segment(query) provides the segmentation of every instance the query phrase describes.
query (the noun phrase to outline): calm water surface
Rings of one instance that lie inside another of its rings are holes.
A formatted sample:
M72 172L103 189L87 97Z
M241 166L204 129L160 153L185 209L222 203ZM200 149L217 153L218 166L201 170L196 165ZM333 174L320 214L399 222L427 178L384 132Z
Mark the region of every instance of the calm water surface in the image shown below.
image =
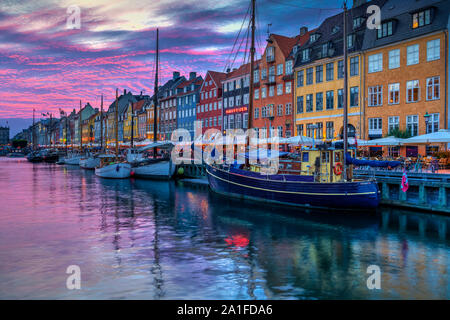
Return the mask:
M272 207L222 198L211 193L207 187L177 182L158 182L133 179L118 181L100 179L91 172L63 166L29 163L23 159L0 158L0 299L329 299L342 298L347 299L450 298L449 264L450 260L450 220L444 217L382 208L377 214L337 214ZM66 290L66 270L69 265L78 265L81 269L81 290ZM368 265L378 265L381 269L381 290L369 290L366 285Z

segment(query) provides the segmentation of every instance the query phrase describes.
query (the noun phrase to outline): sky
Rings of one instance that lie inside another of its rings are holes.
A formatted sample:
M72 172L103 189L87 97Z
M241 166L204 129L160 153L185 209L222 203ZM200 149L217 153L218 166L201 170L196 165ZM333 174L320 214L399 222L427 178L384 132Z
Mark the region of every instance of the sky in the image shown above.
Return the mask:
M45 112L50 112L59 117L59 108L68 111L79 107L79 101L100 108L100 95L104 95L106 107L113 101L116 87L121 93L125 89L134 93L152 94L154 84L156 27L160 29L160 83L167 81L175 70L186 76L192 70L204 76L207 70L222 71L233 61L240 42L232 49L249 7L250 0L121 0L0 0L0 127L8 122L11 127L12 134L20 130L24 119L29 122L35 108L37 118ZM290 36L298 35L301 26L316 27L327 17L341 11L344 0L257 0L257 49L260 54L264 50L268 26L271 22L270 32ZM80 10L80 29L68 28L67 21L73 26L76 22L72 11L67 9L75 4ZM237 67L244 56L242 52L231 67ZM239 51L245 51L245 41ZM245 26L240 37L246 34Z

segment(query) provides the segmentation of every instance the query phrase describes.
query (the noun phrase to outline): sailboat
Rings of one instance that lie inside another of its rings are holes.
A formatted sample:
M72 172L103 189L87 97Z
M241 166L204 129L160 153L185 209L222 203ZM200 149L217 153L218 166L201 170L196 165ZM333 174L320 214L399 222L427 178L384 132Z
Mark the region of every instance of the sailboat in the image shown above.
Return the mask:
M121 179L125 178L129 178L131 174L131 165L128 163L119 161L119 154L118 131L118 89L116 89L115 119L115 134L116 138L115 145L115 155L111 155L107 154L99 156L100 161L100 165L95 168L95 174L100 177L104 178Z
M352 178L352 167L347 165L346 159L348 155L347 108L347 77L347 56L346 23L347 10L344 3L344 131L344 144L343 149L333 148L313 148L302 151L300 155L286 152L273 155L279 157L279 167L275 168L276 172L264 172L264 165L254 160L252 165L248 161L253 157L252 152L245 152L246 163L241 165L235 163L229 164L215 164L207 165L206 170L211 190L220 194L245 199L286 205L310 207L341 209L371 209L378 206L380 196L376 180L358 180ZM255 44L255 6L256 0L252 0L252 42L250 56L251 56L249 113L249 129L251 129L254 85L253 80ZM271 152L266 152L265 160L270 160ZM261 154L263 150L259 149L257 153Z
M97 154L87 152L85 156L80 160L79 164L82 169L90 170L94 170L96 167L100 166L100 159ZM101 97L101 101L100 122L100 126L101 136L100 139L102 147L103 145L103 94Z
M171 161L170 152L166 152L167 157L157 157L157 150L160 149L170 151L175 145L171 142L157 142L157 129L158 121L157 123L158 109L158 80L159 58L159 28L156 31L156 59L155 76L154 99L154 111L153 116L154 121L153 128L153 143L137 150L130 149L127 156L132 167L132 172L135 177L152 179L165 180L171 179L175 172L175 164ZM142 153L153 148L153 158L143 158ZM133 135L133 129L132 131L132 137Z

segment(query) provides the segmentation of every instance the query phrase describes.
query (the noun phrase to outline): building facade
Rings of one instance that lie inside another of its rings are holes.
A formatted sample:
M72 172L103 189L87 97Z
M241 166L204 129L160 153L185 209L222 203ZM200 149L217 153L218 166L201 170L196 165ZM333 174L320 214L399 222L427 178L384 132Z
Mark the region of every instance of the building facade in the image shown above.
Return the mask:
M188 130L192 140L194 137L194 123L196 119L196 107L199 100L199 94L200 88L203 83L203 79L201 76L197 76L196 72L191 72L188 81L183 82L178 88L179 92L177 96L177 128L182 128Z
M158 129L160 135L163 140L170 140L172 133L177 127L177 101L179 90L179 86L187 80L184 76L180 76L180 72L173 72L173 77L162 87L160 93L162 94L158 100L158 110L160 118Z
M0 145L5 145L9 144L9 139L10 131L9 127L0 127Z
M200 91L200 99L197 105L197 116L196 120L201 123L202 129L202 135L207 130L212 128L217 129L222 131L222 83L227 74L213 71L208 71L205 77L205 80L202 85Z

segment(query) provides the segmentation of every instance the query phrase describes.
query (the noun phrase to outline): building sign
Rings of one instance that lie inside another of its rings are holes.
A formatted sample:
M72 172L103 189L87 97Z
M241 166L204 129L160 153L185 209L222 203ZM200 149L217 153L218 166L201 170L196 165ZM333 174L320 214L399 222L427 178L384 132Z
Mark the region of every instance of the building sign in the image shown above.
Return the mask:
M226 109L225 112L227 115L230 114L245 112L249 111L247 110L249 109L245 106L246 107L241 107L230 109Z

